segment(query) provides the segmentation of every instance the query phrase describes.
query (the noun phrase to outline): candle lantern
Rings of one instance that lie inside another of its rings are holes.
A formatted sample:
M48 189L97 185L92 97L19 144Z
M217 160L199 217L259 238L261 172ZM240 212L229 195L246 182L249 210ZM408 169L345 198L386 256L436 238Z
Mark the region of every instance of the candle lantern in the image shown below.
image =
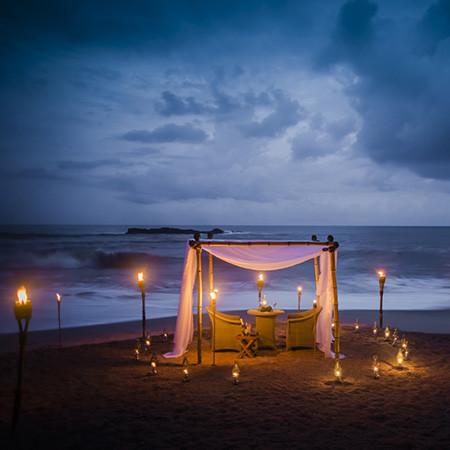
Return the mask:
M404 360L407 360L408 358L409 353L408 346L408 341L404 336L402 339L400 348L404 356Z
M387 341L389 340L390 335L390 331L389 326L386 326L386 327L384 331L384 340Z
M258 291L258 301L259 307L261 307L262 299L262 290L264 287L264 276L261 272L258 277L256 283Z
M267 305L267 297L265 293L261 302L261 306L266 307Z
M336 359L334 369L334 374L336 382L341 383L342 383L342 368L339 359Z
M298 311L300 311L301 298L302 290L302 286L299 285L297 288L298 300Z
M395 328L392 335L392 346L396 346L398 341L398 332L397 328Z
M374 378L377 379L380 377L379 368L378 356L377 355L373 355L372 369Z
M134 351L135 359L138 360L140 359L140 351L138 347L136 347Z
M19 328L19 353L17 373L17 381L13 413L12 426L13 433L15 430L19 419L22 393L23 363L29 323L32 317L32 304L27 295L26 287L21 287L17 292L17 299L14 305L14 312Z
M360 328L359 321L357 318L354 324L354 330L357 334L358 333Z
M152 354L152 356L150 360L150 375L156 375L158 374L157 367L157 358L155 354Z
M313 308L317 308L318 303L317 300L318 299L313 299Z
M404 368L403 367L404 360L404 356L402 351L403 350L399 349L396 356L397 366L400 369Z
M232 372L233 384L235 385L239 384L240 373L240 369L239 366L235 360L232 370Z
M187 358L186 356L183 360L182 367L184 368L182 369L183 375L183 382L187 382L190 381L189 370L189 363Z
M383 301L384 287L386 279L386 275L384 271L380 270L379 272L378 270L379 286L380 303L379 316L379 326L381 330L383 327Z
M372 332L374 337L376 338L378 333L378 330L376 320L373 325Z

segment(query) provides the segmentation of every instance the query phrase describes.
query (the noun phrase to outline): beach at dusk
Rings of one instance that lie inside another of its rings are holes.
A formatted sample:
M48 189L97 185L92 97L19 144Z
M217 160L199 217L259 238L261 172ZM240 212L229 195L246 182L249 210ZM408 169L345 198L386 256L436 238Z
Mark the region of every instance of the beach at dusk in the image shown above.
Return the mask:
M61 449L330 449L446 449L450 447L450 246L450 0L301 0L109 0L3 0L0 10L0 252L0 446L1 450Z

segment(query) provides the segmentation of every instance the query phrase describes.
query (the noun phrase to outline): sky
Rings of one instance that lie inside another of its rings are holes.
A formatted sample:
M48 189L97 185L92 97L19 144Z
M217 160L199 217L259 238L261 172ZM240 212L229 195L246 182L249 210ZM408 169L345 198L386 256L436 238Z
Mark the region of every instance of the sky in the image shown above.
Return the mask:
M319 1L245 0L211 1L3 0L0 12L0 202L1 224L187 224L450 225L450 0L323 0Z

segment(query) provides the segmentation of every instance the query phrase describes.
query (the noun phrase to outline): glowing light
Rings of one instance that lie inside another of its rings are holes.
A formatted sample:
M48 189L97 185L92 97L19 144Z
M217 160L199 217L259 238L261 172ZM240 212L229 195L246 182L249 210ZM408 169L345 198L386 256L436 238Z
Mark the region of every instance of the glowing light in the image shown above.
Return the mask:
M58 293L56 293L56 298L57 302L61 302L61 295Z
M18 289L17 294L18 301L17 302L22 305L24 305L27 303L28 299L27 292L25 287L22 287Z
M189 363L187 358L185 357L182 364L183 368L182 373L183 371L183 382L187 382L190 381L189 372Z
M267 298L265 294L262 301L262 306L267 306Z
M240 370L239 365L235 362L232 369L233 384L236 385L239 383L240 374Z
M210 299L212 302L216 301L217 297L217 293L214 289L213 291L211 291L209 295L210 295Z
M135 351L135 359L138 360L140 359L140 352L138 348L136 348Z
M381 278L385 278L385 272L381 270L377 272L380 279Z
M150 361L150 374L153 375L157 375L158 371L157 370L157 360L155 355L152 355L152 357Z
M374 355L373 358L373 362L372 366L373 374L374 378L377 379L380 377L379 368L378 356L376 355Z
M403 364L404 360L404 355L400 348L399 350L396 357L398 367L401 368Z
M384 336L385 340L388 340L390 336L390 330L388 326L387 325L384 332Z
M264 281L264 275L263 274L259 274L258 279L260 281Z
M373 327L372 332L375 337L376 337L378 333L378 330L376 322L375 321Z
M340 364L339 360L336 360L334 368L334 374L336 381L341 382L342 382L342 368Z
M302 291L302 286L298 286L297 289L298 293L301 293Z
M316 308L318 304L317 299L313 299L313 307Z
M358 332L360 327L358 319L357 318L354 324L354 329L357 333Z

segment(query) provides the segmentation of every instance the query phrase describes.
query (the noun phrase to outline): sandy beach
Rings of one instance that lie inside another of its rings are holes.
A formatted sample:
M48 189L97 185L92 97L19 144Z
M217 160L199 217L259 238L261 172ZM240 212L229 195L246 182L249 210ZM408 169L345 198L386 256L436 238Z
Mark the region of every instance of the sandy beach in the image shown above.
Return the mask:
M239 360L242 381L236 387L232 384L231 369L237 353L217 353L217 366L212 368L209 341L205 338L203 365L197 367L194 345L189 353L191 381L182 383L182 359L166 360L160 355L172 347L156 334L161 327L173 331L174 319L166 319L163 323L153 322L154 348L158 355L158 376L149 376L149 355L139 361L133 360L134 338L138 333L137 324L122 324L122 332L109 335L113 330L97 328L97 337L103 333L109 342L71 346L60 349L48 347L31 349L26 354L24 382L23 411L17 434L13 439L9 434L16 368L16 352L7 351L0 354L1 448L106 448L251 448L350 448L448 448L450 441L450 388L448 384L450 367L450 335L407 332L410 345L410 358L402 371L395 367L396 349L381 339L377 341L372 337L370 328L363 326L359 334L349 325L344 325L342 339L344 384L334 384L332 374L333 362L309 350L289 351L261 351L256 358ZM377 381L372 377L371 357L379 354L381 375ZM277 333L283 335L284 323L280 320Z

